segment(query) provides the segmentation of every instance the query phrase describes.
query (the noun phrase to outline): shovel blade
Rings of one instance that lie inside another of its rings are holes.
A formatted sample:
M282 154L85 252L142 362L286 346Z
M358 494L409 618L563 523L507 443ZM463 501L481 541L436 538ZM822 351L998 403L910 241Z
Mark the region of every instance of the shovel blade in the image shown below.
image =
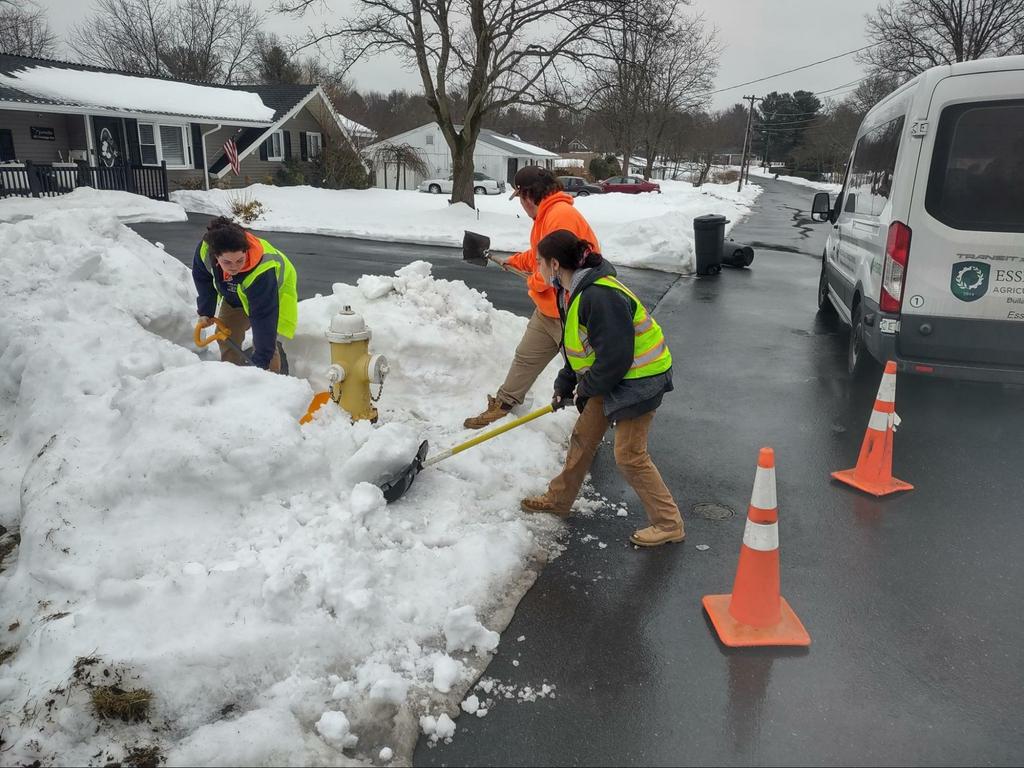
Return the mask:
M488 261L485 255L490 247L490 237L481 234L468 231L464 231L463 248L463 259L469 263L480 266L486 266Z
M423 441L420 445L415 458L409 465L380 482L378 482L387 503L391 503L401 498L411 486L417 475L423 468L423 462L426 458L429 446L427 441Z
M315 413L325 404L331 399L331 393L328 391L315 394L310 403L305 414L300 420L300 424L305 424L311 421Z

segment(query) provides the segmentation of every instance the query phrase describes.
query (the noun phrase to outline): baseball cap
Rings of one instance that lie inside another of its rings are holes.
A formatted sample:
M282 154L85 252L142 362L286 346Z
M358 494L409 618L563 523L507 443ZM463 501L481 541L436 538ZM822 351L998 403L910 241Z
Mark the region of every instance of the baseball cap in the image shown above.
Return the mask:
M530 186L541 180L545 174L550 174L550 172L540 166L532 165L528 165L519 169L514 178L512 185L514 190L508 199L512 199L519 196L522 188Z

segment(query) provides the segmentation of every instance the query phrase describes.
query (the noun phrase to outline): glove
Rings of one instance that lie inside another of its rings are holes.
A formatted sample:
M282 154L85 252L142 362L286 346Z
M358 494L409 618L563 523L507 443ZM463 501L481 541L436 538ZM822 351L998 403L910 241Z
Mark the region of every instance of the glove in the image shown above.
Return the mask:
M555 393L552 399L551 403L553 411L557 411L563 408L568 404L569 398L563 396L557 393Z
M585 397L577 395L574 401L578 411L582 414L585 408L588 401L589 401L589 397Z

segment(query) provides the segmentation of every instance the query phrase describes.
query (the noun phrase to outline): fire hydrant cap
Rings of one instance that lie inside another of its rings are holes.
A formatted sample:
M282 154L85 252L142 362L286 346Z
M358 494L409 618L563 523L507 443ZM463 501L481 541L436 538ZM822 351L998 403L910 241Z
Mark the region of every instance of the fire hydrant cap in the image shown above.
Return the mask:
M346 306L332 318L330 328L325 334L329 342L340 343L367 340L371 339L371 332L366 326L362 316L352 311L351 307Z

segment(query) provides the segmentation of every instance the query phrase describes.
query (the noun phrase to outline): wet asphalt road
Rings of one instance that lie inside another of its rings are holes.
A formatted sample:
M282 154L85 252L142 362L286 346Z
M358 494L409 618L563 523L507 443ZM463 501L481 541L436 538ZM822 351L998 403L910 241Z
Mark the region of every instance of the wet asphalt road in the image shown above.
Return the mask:
M831 482L828 473L854 464L878 383L853 384L844 373L845 333L813 312L824 230L805 221L812 190L760 179L766 190L751 216L731 233L737 240L760 243L752 269L701 279L678 278L645 271L623 271L665 329L676 361L676 385L655 419L649 448L686 517L687 543L640 552L625 543L630 530L645 523L641 505L616 472L610 446L601 449L592 471L595 491L630 511L621 519L610 506L570 521L565 554L548 564L518 610L486 675L519 686L553 683L556 697L527 703L498 700L485 718L461 716L453 744L431 747L422 739L415 756L416 765L943 764L1019 764L1024 756L1024 652L1024 565L1018 551L1024 530L1024 393L1020 389L900 377L896 407L904 421L896 437L894 474L918 486L909 494L878 501ZM808 650L730 650L718 643L700 607L700 596L731 590L758 448L766 444L777 451L783 591L812 636ZM434 261L436 274L486 288L497 305L521 313L530 309L514 280L498 270L464 266L453 251L271 233L269 238L301 262L305 294L364 272L387 272L417 257ZM168 225L137 225L144 234L152 227L173 253L189 259L198 230L175 246Z

